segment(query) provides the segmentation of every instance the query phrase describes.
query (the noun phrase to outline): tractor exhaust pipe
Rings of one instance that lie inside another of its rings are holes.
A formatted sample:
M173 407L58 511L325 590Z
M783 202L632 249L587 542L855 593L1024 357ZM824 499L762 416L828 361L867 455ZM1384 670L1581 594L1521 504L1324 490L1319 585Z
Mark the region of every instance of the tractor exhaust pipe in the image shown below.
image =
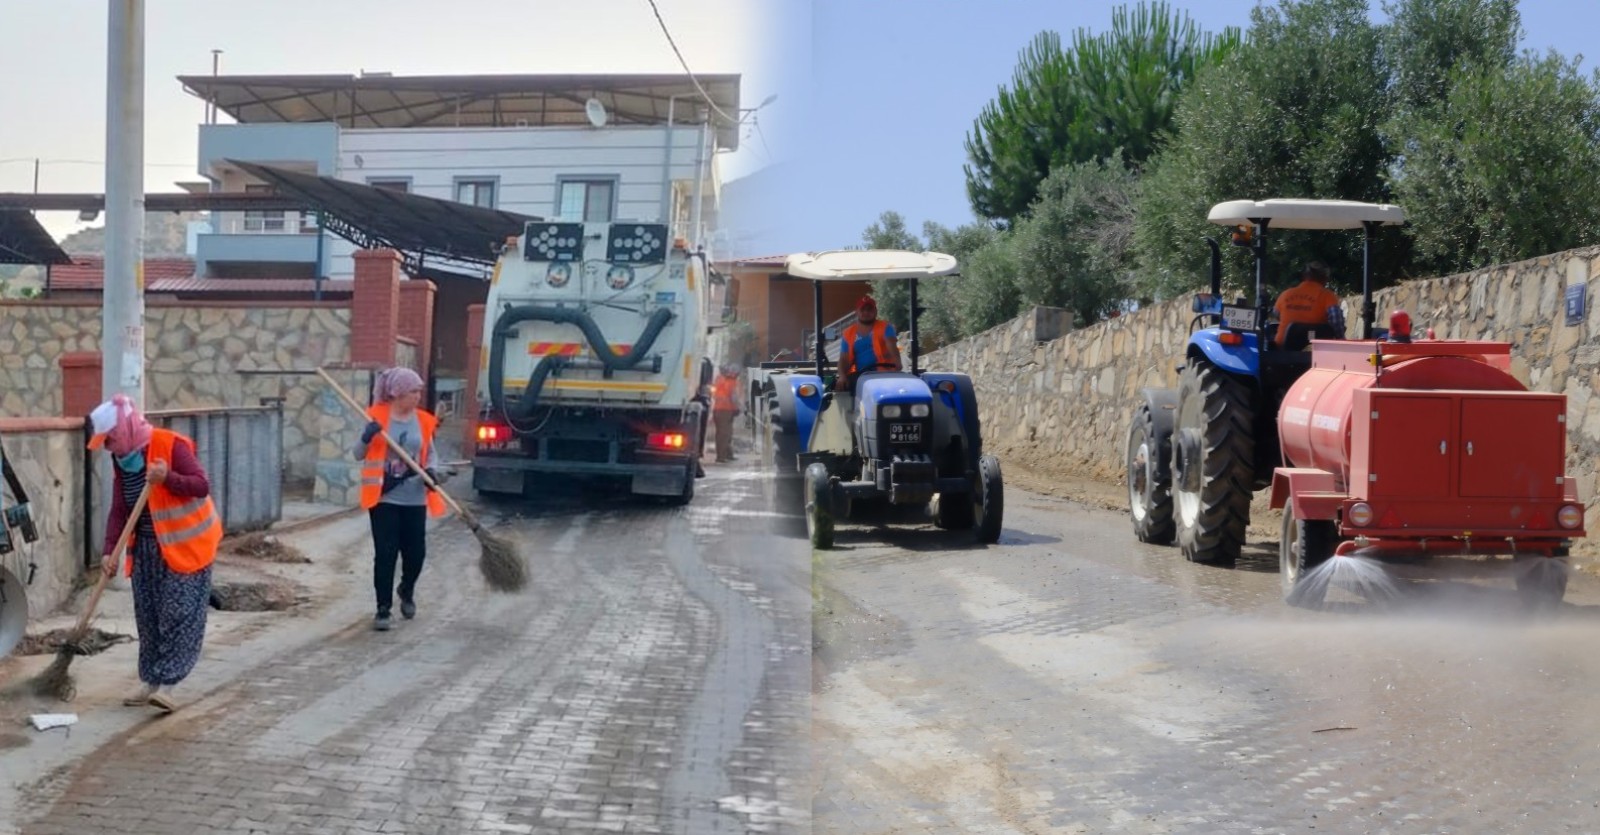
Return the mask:
M1220 245L1216 239L1208 236L1204 239L1208 244L1211 250L1210 275L1210 291L1213 298L1221 298L1222 260Z

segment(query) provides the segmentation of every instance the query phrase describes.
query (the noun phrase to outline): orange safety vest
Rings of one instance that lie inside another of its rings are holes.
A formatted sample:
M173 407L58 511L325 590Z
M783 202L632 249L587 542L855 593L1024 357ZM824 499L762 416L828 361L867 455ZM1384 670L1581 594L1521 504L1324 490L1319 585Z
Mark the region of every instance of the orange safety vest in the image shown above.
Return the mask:
M897 356L890 346L887 334L887 323L881 318L871 324L871 337L876 360L880 366L890 365ZM841 370L850 373L859 373L855 366L854 345L859 336L859 323L853 323L845 328L842 338L842 345L839 366ZM875 369L859 369L859 371L879 370Z
M212 563L224 534L222 522L210 497L188 498L175 495L163 484L152 484L148 506L162 557L172 571L182 574L190 574L203 570ZM170 465L175 444L184 442L193 453L195 446L192 440L169 430L155 428L148 449L148 458L152 461L163 461ZM131 576L132 556L130 551L125 562L126 571Z
M719 412L736 411L737 407L734 398L735 388L737 384L737 379L731 377L719 376L713 383L713 410Z
M1290 324L1321 325L1328 322L1327 312L1329 308L1340 304L1341 300L1337 293L1310 279L1304 279L1298 284L1285 290L1278 298L1275 306L1279 316L1279 325L1275 341L1282 346Z
M375 436L369 445L362 468L361 507L370 510L381 501L384 468L389 448L381 436ZM418 464L427 461L430 448L438 423L438 419L425 410L418 408L416 413L422 434ZM380 424L387 434L390 418L390 406L386 403L372 405L368 410L369 417ZM426 500L429 516L443 516L447 511L445 503L437 491L428 490Z

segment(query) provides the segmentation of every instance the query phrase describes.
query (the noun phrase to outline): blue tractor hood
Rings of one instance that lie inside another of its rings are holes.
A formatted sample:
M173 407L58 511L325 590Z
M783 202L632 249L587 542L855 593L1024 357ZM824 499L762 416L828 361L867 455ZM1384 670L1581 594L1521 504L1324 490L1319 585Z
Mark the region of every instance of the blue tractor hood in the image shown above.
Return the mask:
M874 413L880 405L931 403L932 393L927 383L917 376L909 373L887 373L865 376L858 382L857 391L860 406L869 407Z

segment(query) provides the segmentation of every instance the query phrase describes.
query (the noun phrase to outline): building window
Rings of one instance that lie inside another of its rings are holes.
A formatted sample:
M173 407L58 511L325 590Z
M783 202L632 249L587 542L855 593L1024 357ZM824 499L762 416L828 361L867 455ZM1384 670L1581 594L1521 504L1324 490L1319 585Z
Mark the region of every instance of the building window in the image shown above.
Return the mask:
M559 182L558 199L558 213L560 221L601 223L612 222L617 181L602 179L564 179Z
M410 190L410 180L402 178L400 179L372 179L367 182L372 187L402 193L408 193Z
M460 179L455 182L455 201L486 208L493 208L495 204L496 181L492 179Z
M280 233L286 230L286 220L284 210L253 210L244 212L244 233ZM244 191L248 194L271 194L274 190L271 185L250 183L245 185Z

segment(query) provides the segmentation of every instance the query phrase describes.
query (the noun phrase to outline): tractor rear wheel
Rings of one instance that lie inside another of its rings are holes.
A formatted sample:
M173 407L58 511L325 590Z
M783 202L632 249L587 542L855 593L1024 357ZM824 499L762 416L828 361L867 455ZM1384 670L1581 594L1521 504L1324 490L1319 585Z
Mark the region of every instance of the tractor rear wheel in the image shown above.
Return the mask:
M1231 564L1238 556L1246 538L1254 480L1254 449L1252 393L1245 383L1202 358L1194 358L1180 376L1178 413L1172 444L1172 469L1177 541L1185 557L1193 562Z
M1002 474L999 460L994 455L980 455L977 482L974 486L974 499L976 514L976 532L978 541L985 544L994 544L998 542L1002 529L1004 504Z
M808 537L813 548L821 550L832 549L834 541L834 520L832 512L831 477L825 464L815 463L808 467L804 475L806 504L805 508Z
M797 457L800 451L798 436L783 426L776 391L768 393L765 399L766 415L767 448L771 456L770 462L774 471L774 510L783 513L793 513L803 508L802 474L798 472Z
M1148 404L1142 404L1136 412L1130 426L1125 455L1130 511L1136 536L1142 542L1160 545L1172 545L1176 535L1173 513L1171 470L1160 457L1160 451L1167 439L1156 435L1153 415Z
M1300 520L1295 517L1292 503L1284 506L1282 527L1280 534L1280 578L1285 602L1292 606L1308 608L1320 608L1325 601L1329 583L1326 576L1307 579L1308 575L1333 556L1340 540L1336 524L1330 520Z

